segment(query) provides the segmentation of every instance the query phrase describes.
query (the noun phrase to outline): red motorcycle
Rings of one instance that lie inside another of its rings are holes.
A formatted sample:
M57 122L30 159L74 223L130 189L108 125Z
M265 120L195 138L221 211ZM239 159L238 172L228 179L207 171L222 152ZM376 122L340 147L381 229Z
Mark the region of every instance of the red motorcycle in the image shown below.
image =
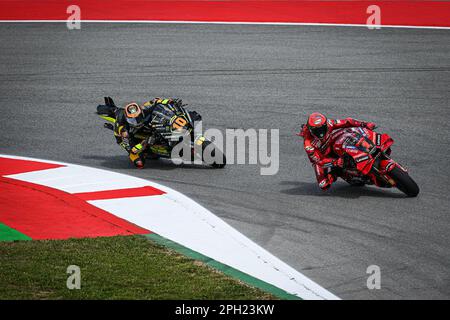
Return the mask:
M324 165L325 172L337 175L352 185L358 185L373 184L379 187L386 188L396 187L409 197L416 197L419 193L419 188L415 181L410 177L406 169L397 162L390 158L391 150L394 140L387 134L380 134L376 132L365 128L357 127L338 129L333 132L331 138L335 141L332 147L334 154L338 157L343 159L343 168L337 168L328 163Z

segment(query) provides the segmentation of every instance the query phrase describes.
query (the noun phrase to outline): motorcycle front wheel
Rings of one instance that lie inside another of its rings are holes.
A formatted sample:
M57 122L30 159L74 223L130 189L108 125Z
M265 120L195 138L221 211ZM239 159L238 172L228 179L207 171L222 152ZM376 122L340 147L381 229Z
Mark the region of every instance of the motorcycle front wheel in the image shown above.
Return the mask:
M420 190L418 186L414 180L410 177L408 173L396 166L389 174L391 178L395 181L396 185L397 188L404 193L409 197L416 197L419 193Z
M221 150L216 147L211 141L206 140L202 145L202 159L204 163L213 167L214 168L224 168L226 164L226 157ZM205 149L208 148L207 152L208 152L215 161L210 161L207 159L205 159ZM211 151L209 149L213 148Z

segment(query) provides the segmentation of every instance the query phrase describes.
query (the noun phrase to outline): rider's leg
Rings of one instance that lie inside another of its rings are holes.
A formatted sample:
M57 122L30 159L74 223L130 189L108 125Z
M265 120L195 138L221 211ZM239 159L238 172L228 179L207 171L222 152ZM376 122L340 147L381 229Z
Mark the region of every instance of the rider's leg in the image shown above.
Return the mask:
M139 155L140 154L135 154L131 152L130 151L129 158L130 160L137 168L142 169L144 167L145 163L144 158Z

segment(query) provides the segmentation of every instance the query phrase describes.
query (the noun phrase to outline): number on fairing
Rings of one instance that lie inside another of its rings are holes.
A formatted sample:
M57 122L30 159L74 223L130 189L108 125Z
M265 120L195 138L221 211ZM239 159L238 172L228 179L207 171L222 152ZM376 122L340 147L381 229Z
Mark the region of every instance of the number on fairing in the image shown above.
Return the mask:
M187 124L187 121L184 119L180 117L176 118L178 119L175 119L172 126L174 127L172 128L179 129L183 127Z

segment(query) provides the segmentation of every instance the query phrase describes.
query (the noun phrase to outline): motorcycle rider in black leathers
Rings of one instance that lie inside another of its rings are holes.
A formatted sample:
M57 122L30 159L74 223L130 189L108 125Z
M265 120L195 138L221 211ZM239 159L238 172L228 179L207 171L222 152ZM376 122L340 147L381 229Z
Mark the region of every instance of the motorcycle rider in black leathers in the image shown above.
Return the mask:
M173 102L178 103L182 103L181 99L167 99L155 98L146 102L141 106L135 102L129 102L123 109L118 107L116 114L116 120L114 128L114 133L117 142L122 148L128 152L130 161L138 168L143 168L145 163L144 151L153 144L155 137L150 123L152 119L152 113L156 105L160 103L164 104ZM147 137L145 140L136 136L140 134Z

